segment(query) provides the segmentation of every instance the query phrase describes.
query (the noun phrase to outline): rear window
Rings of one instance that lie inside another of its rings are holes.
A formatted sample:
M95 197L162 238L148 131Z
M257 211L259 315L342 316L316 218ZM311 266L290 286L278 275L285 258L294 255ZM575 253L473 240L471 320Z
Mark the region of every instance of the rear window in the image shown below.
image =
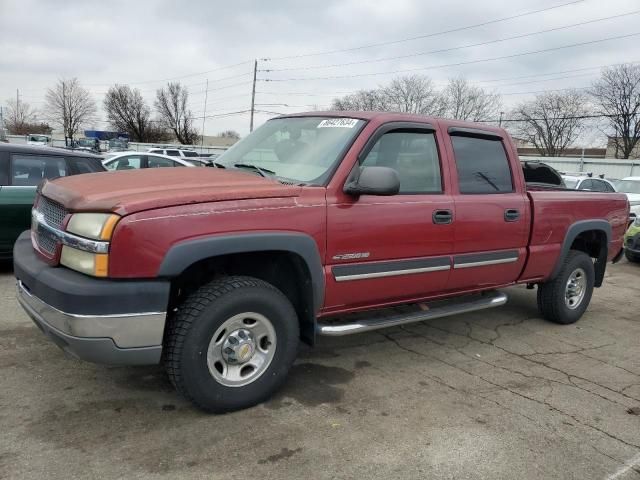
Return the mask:
M511 173L506 153L501 141L483 138L463 136L451 136L457 169L460 192L464 194L489 194L513 192Z
M67 167L64 157L37 155L25 155L15 154L11 156L11 184L15 186L38 186L43 179L53 179L67 175Z
M180 152L177 150L167 150L166 153L169 156L180 156Z

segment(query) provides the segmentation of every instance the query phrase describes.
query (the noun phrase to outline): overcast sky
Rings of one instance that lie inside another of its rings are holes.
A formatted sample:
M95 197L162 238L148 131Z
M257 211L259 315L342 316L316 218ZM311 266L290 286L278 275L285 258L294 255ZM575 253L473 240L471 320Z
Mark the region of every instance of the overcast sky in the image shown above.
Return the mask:
M258 71L256 109L272 112L292 112L327 107L335 94L382 85L406 70L430 76L438 86L451 77L464 77L481 86L502 94L505 112L516 103L533 97L535 91L588 86L598 74L598 67L623 62L640 61L640 35L557 50L488 61L471 62L640 33L640 2L636 0L585 0L551 10L440 35L427 35L492 21L567 3L571 0L445 1L394 0L389 2L357 0L183 1L72 1L0 0L0 99L3 103L20 91L20 98L36 108L43 108L45 91L61 77L75 77L91 91L99 108L108 87L116 82L139 88L152 105L156 90L170 79L181 80L190 90L190 105L196 117L204 115L205 81L209 80L207 116L249 110L250 104L253 59L260 59ZM243 113L227 117L207 118L205 132L209 136L228 128L247 134L250 116ZM411 55L492 41L557 28L557 30L491 44L418 55ZM258 125L273 114L260 113L255 117ZM93 127L108 129L101 109L101 121ZM623 16L595 22L591 22L615 15ZM559 28L585 22L589 23L569 28ZM351 65L327 66L359 62Z

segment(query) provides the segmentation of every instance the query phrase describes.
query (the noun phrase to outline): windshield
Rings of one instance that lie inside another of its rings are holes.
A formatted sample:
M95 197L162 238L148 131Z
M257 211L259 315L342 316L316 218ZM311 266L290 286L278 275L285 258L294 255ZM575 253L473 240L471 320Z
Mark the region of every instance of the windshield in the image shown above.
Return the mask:
M290 118L278 118L271 120L237 143L215 161L227 167L233 167L239 165L257 167L255 172L272 172L278 178L299 183L324 184L332 173L332 167L360 130L365 121L348 118L305 117L294 117Z
M622 180L616 184L616 187L619 192L627 193L640 194L640 180Z

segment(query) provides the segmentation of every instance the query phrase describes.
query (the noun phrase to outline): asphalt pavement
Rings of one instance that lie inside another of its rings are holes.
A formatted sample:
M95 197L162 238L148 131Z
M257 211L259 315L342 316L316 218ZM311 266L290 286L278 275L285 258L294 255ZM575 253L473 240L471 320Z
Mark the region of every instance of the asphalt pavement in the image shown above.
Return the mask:
M177 395L160 367L104 367L70 359L44 337L16 303L10 265L0 269L0 479L128 478L285 479L525 479L640 479L640 266L623 262L609 268L604 287L596 291L587 314L575 325L561 326L542 321L536 309L535 292L519 287L507 289L509 304L496 309L343 338L322 339L314 350L303 346L285 388L264 405L226 415L208 415L197 410Z

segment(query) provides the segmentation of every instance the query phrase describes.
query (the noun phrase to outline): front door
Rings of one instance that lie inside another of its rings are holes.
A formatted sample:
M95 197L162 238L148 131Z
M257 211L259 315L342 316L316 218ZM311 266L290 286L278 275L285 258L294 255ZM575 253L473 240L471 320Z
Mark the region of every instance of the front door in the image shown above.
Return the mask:
M442 167L439 154L438 137L434 129L426 124L402 124L395 128L393 124L386 124L380 128L359 157L360 167L381 166L395 169L400 179L400 193L393 196L360 195L357 199L340 191L333 198L327 198L327 257L325 313L333 313L352 308L405 302L435 294L445 289L450 271L450 257L453 247L453 232L454 204L448 190L449 180L448 169Z
M456 218L454 231L455 239L455 252L449 286L451 290L477 289L510 283L518 278L526 260L526 250L529 228L529 200L523 191L524 185L516 185L520 178L513 175L507 155L503 137L488 131L485 136L481 132L450 128L448 147L455 162L453 188L457 193L455 197Z
M6 256L11 254L14 242L21 233L30 228L31 216L31 211L36 193L37 186L44 180L67 175L67 165L64 157L60 156L22 154L13 152L9 157L9 167L8 184L1 187L0 194L0 245L0 254Z

